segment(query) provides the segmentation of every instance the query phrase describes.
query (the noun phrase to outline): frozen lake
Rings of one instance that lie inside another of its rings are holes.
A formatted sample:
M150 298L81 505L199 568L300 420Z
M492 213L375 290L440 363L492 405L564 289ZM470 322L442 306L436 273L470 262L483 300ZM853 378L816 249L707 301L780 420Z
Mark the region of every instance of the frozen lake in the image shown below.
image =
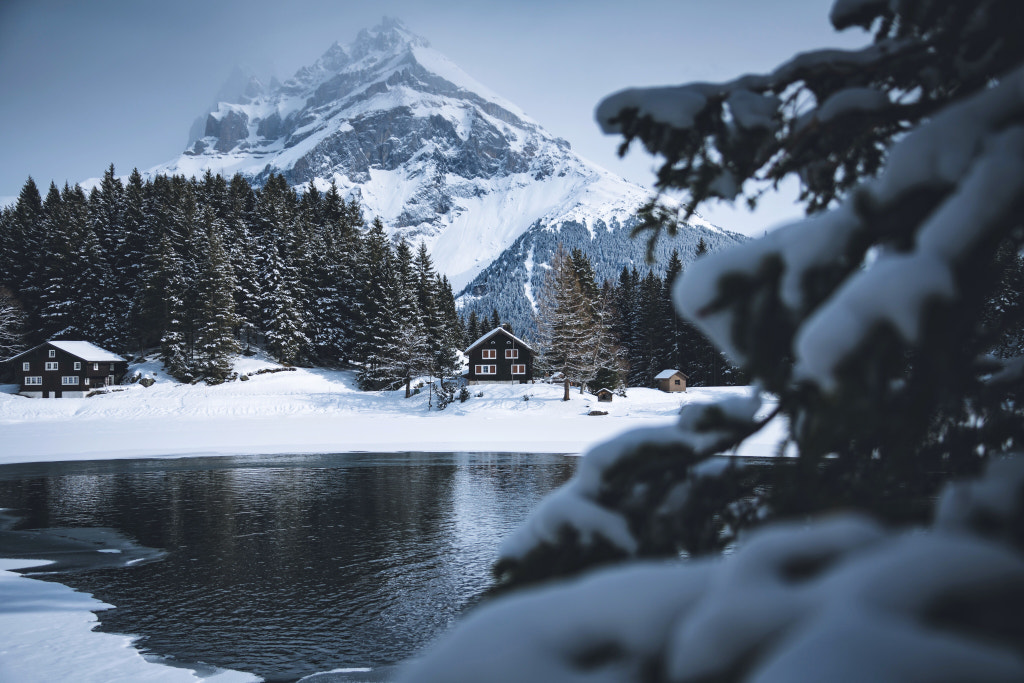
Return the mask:
M0 556L39 557L30 548L44 549L56 537L73 535L87 550L66 555L71 569L45 576L117 606L100 614L101 630L141 635L140 649L184 663L198 662L257 674L268 681L293 681L313 673L348 668L372 671L335 675L334 680L370 680L386 677L389 666L414 654L441 631L489 584L489 569L501 539L520 522L541 497L571 476L577 459L558 455L439 453L358 454L126 460L0 466L0 508L9 508L14 528L0 533ZM27 532L71 528L76 532ZM158 560L148 548L165 552Z

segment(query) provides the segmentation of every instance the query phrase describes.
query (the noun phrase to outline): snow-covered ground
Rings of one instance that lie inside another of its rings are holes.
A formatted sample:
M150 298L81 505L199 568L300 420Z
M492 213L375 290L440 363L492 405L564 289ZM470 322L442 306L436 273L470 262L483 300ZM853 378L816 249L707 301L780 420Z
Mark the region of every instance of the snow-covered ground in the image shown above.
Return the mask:
M562 387L554 384L470 386L471 397L439 411L426 390L406 400L403 391L359 392L351 372L311 369L255 374L259 370L280 368L267 359L247 358L238 360L235 370L251 379L214 386L181 384L169 378L155 362L131 368L157 380L151 387L130 384L108 394L80 399L31 399L0 392L0 464L43 461L199 455L435 451L583 453L590 446L638 426L671 425L683 403L708 401L749 391L744 388L692 388L682 395L635 387L607 404L574 390L568 402L562 401ZM771 456L785 429L779 422L742 447L742 455ZM591 410L608 411L604 416L589 416Z
M565 403L561 385L482 385L470 387L470 398L439 411L426 390L406 400L403 391L359 392L352 372L304 369L255 374L260 370L281 368L265 358L244 358L237 361L235 370L250 377L215 386L181 384L168 377L157 363L143 363L130 369L156 380L150 388L134 383L102 395L81 399L30 399L0 391L0 463L170 456L352 452L444 451L578 453L632 428L672 424L683 404L748 393L744 388L694 388L681 395L636 388L606 404L574 391ZM132 645L133 638L91 631L98 619L95 612L111 607L62 585L17 575L13 569L40 564L29 560L0 560L0 680L26 683L61 680L100 683L115 681L207 681L232 683L259 680L242 672L197 672L145 660ZM771 456L785 431L778 420L742 448L742 455ZM590 410L606 411L608 415L590 416Z

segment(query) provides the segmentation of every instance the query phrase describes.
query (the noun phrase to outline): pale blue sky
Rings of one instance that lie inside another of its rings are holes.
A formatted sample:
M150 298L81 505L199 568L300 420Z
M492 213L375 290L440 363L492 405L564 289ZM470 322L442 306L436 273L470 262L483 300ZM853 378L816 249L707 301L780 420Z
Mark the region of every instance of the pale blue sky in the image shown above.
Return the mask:
M618 139L601 135L593 119L593 108L602 97L624 87L728 79L747 72L769 70L796 52L819 47L863 45L869 38L861 32L836 34L827 23L830 0L731 0L619 1L592 0L493 2L486 0L380 0L373 2L313 0L236 1L178 0L171 2L4 0L0 9L0 197L16 195L30 174L44 190L51 180L75 182L100 175L110 162L123 174L171 160L185 148L191 122L205 111L236 63L282 79L314 60L334 42L349 43L360 29L378 24L383 14L397 17L484 85L515 103L553 133L567 139L580 154L634 181L650 185L655 160L637 149L623 161L615 156ZM725 227L756 235L794 211L787 200L750 216L745 212L713 211L711 218Z

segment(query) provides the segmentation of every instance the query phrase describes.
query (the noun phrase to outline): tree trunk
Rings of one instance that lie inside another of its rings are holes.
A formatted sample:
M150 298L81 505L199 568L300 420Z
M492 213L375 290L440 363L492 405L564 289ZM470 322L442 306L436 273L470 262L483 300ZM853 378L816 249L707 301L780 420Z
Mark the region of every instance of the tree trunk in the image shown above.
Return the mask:
M570 401L570 381L567 376L564 380L564 392L563 401Z
M411 391L410 387L411 383L411 376L407 376L406 382L405 393L405 398L409 398L411 395Z

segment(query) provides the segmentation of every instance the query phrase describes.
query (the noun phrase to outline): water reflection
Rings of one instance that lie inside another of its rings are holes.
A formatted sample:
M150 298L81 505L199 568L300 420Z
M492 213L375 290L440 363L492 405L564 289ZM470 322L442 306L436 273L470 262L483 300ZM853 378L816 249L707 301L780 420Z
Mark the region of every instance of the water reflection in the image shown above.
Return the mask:
M498 543L546 493L570 477L575 459L549 455L477 454L350 454L346 455L76 463L0 467L0 507L15 508L23 517L17 528L68 527L112 527L148 546L168 550L165 560L126 568L92 570L53 577L118 607L101 615L102 630L144 635L143 646L155 653L256 673L274 682L340 667L375 667L407 658L449 624L465 604L489 584L489 567Z

